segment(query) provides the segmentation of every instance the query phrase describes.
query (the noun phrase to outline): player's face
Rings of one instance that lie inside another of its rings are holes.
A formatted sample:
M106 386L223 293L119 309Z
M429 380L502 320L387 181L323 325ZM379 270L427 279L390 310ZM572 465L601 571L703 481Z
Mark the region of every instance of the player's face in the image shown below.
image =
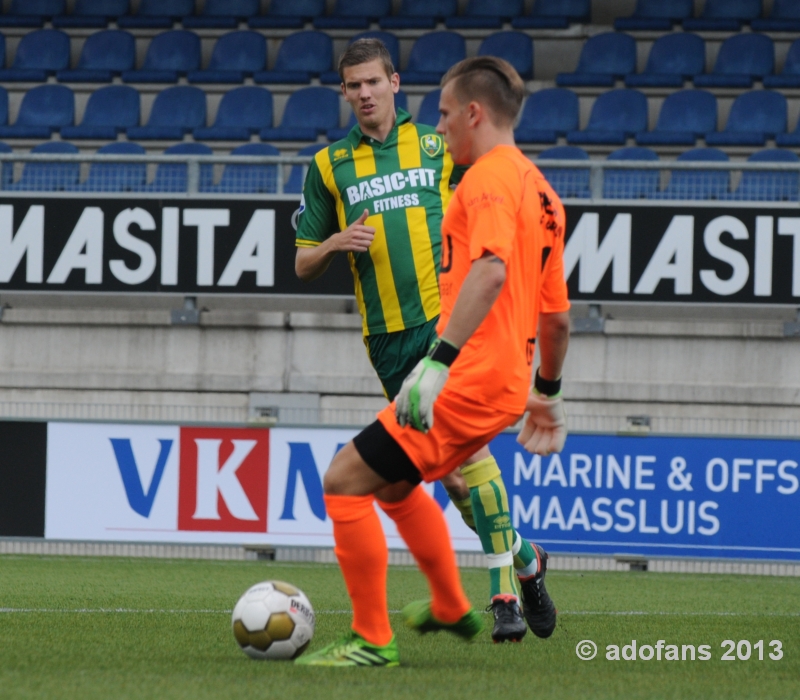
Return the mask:
M440 118L436 129L444 138L455 164L470 164L471 142L471 132L469 128L469 104L461 105L453 93L452 83L448 83L442 90L439 106Z
M395 117L394 96L399 90L399 77L396 73L389 77L380 58L375 60L344 69L344 82L342 86L343 95L352 108L361 127L373 130L393 125Z

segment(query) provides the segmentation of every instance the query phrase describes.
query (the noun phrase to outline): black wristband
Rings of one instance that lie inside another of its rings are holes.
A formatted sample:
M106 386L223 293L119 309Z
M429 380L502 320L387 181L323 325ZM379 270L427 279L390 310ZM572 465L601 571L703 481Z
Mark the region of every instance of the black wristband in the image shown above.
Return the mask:
M432 345L427 355L433 360L450 367L459 354L460 350L443 339L439 338Z
M561 378L554 380L548 380L541 377L537 368L534 383L534 388L541 394L548 396L552 396L558 394L561 389Z

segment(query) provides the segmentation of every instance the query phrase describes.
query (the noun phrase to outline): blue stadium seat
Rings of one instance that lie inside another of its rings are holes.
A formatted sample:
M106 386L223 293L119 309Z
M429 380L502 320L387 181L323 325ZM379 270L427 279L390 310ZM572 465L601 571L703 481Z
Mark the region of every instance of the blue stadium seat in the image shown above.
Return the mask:
M14 164L10 161L4 161L0 170L0 189L6 189L13 181L13 174ZM12 153L13 149L5 143L0 142L0 153Z
M68 187L68 191L91 192L116 192L141 191L146 185L147 164L143 162L139 163L123 162L96 162L91 164L87 179L82 183ZM97 150L98 155L122 154L129 155L145 155L146 151L141 145L128 141L110 143Z
M200 191L223 194L230 193L255 194L260 193L278 193L278 165L242 164L226 164L220 182L216 185L205 186ZM277 148L269 144L255 143L249 143L238 147L230 153L235 156L277 156L281 153Z
M318 135L339 126L339 94L330 88L314 86L301 89L293 93L286 103L280 127L261 129L260 138L264 141L315 141Z
M6 44L5 35L0 34L0 68L5 67L5 62Z
M243 86L224 93L218 108L214 125L210 127L201 126L193 131L195 140L249 140L251 134L257 133L263 128L270 128L273 123L273 96L266 88L251 86Z
M725 129L719 132L706 134L706 144L716 146L725 145L729 146L736 145L763 146L766 140L787 132L787 100L782 94L768 90L757 90L741 94L735 100L731 108Z
M46 19L65 14L66 10L66 0L12 0L8 14L0 15L0 27L42 27Z
M266 69L266 40L261 34L251 31L235 31L220 37L215 44L207 70L189 71L188 78L189 83L242 83L245 77Z
M800 4L795 0L773 0L772 9L768 18L762 19L760 18L752 20L751 27L753 31L762 32L796 32L800 31Z
M110 20L129 14L130 10L130 0L75 0L74 12L70 15L62 15L54 17L53 26L59 28L105 28Z
M70 53L70 41L68 35L59 30L44 29L31 32L23 36L18 46L12 67L4 70L0 70L0 82L45 82L48 75L69 67Z
M567 141L571 144L624 144L627 138L647 129L648 121L648 110L647 99L641 92L629 89L618 89L600 94L594 103L586 129L582 131L572 131L567 134Z
M244 21L259 14L260 0L205 0L201 15L185 17L182 22L184 28L188 29L209 28L220 28L235 29L240 21Z
M9 184L5 189L13 191L61 191L66 190L79 183L80 163L48 162L27 162L24 166L20 180L15 183ZM79 150L74 145L64 141L50 141L32 148L31 153L62 154L78 154Z
M607 199L632 199L649 198L658 192L660 174L658 170L604 169L603 197ZM659 161L658 155L652 149L637 146L621 148L608 155L607 161Z
M770 38L762 34L744 33L729 37L721 45L712 74L695 75L694 84L698 87L725 87L748 88L752 86L753 80L774 73L774 45Z
M589 161L589 156L583 149L572 146L559 146L545 150L539 155L535 163L556 192L562 198L590 198L590 172L588 168L563 168L546 166L547 160L572 160Z
M270 0L268 14L251 17L248 21L249 28L281 28L302 29L305 22L310 21L315 17L322 15L325 11L325 0Z
M786 57L782 73L779 75L768 75L763 78L764 87L769 88L785 88L800 87L800 39L796 39L791 45Z
M535 0L532 11L530 15L516 18L512 21L512 28L517 29L564 29L573 23L591 23L591 0Z
M371 22L375 22L391 13L391 0L336 0L332 14L328 16L316 16L313 21L314 27L318 29L367 29Z
M176 86L165 89L157 95L153 104L148 121L146 126L135 126L127 129L128 138L134 140L179 140L183 138L184 134L191 131L195 128L205 125L206 115L206 101L205 94L201 89L191 86Z
M9 98L7 90L0 85L0 126L5 126L8 124L9 114Z
M254 79L256 83L309 83L313 77L332 69L333 59L333 43L331 38L328 34L317 31L303 31L286 36L280 46L274 67L268 71L255 72Z
M132 34L119 30L107 30L94 33L87 37L76 68L57 71L56 76L60 82L111 82L114 75L135 68L135 40Z
M468 0L464 16L453 16L446 19L446 25L449 29L492 28L499 29L504 22L508 22L515 18L523 15L524 5L523 0Z
M290 174L285 183L284 188L284 193L298 194L302 192L304 181L304 172L307 166L299 165L292 165ZM323 148L328 147L323 144L316 143L307 146L299 150L297 156L312 156Z
M577 95L571 91L561 88L549 88L532 93L527 99L523 107L521 116L515 134L515 141L522 143L555 143L558 137L578 129L579 125L579 103Z
M638 145L686 145L693 146L698 138L716 130L717 122L717 101L715 95L703 90L683 90L668 95L661 108L656 127L652 132L642 131L635 136Z
M489 55L505 59L513 66L524 80L529 80L533 78L534 69L533 56L533 44L531 38L522 32L514 31L506 31L493 34L484 39L478 49L478 55Z
M682 87L685 80L689 80L694 76L705 71L705 43L699 36L686 32L675 32L659 37L652 46L644 73L625 76L626 87Z
M609 32L590 37L583 46L576 71L572 73L559 73L556 80L557 86L586 86L613 87L615 80L636 72L636 43L633 37L623 33Z
M136 15L127 15L119 18L117 22L120 28L161 28L168 29L172 27L174 22L185 18L194 14L195 0L140 0L138 11Z
M401 73L401 82L411 84L438 84L446 71L456 63L466 58L466 45L463 36L454 32L446 31L437 31L422 35L414 44L411 50L406 70Z
M140 102L139 93L131 87L122 85L112 85L97 90L90 95L81 124L77 126L65 126L61 128L61 137L65 139L100 139L113 140L117 138L117 134L129 128L138 126L140 117Z
M458 0L401 0L399 15L380 18L380 25L382 29L434 29L437 21L443 21L447 18L457 14L458 8Z
M422 100L415 122L435 127L438 124L440 116L439 109L439 101L441 93L441 89L436 89L427 93Z
M188 184L188 166L184 163L160 163L157 168L155 177L152 183L143 187L141 191L152 192L186 192ZM212 149L205 144L185 142L173 145L164 151L164 155L213 155ZM199 181L198 185L200 191L204 191L213 185L213 164L200 164Z
M345 128L335 128L327 131L327 137L329 141L336 141L345 138L352 128L356 125L357 121L354 112L351 111L351 113ZM395 109L402 109L407 111L407 96L401 89L395 96Z
M0 126L0 138L34 138L45 139L50 138L52 132L73 124L74 120L74 96L72 90L64 86L47 84L35 87L27 92L22 100L16 122L10 126Z
M390 54L395 71L399 71L400 59L400 53L399 42L396 36L392 33L381 31L366 31L358 34L352 37L347 43L350 44L359 39L366 38L373 38L378 39L383 42ZM337 70L323 72L320 76L320 82L323 84L332 84L339 85L341 81Z
M148 48L142 68L138 70L124 71L122 75L123 82L158 83L175 83L180 75L199 69L201 60L201 50L199 37L196 33L184 30L174 30L159 34L153 38Z
M800 178L797 171L753 171L743 170L741 179L737 188L727 197L732 200L745 201L798 201ZM800 162L800 157L792 151L777 149L768 149L753 154L748 158L748 162L785 162L796 163Z
M694 4L693 0L637 0L636 8L630 17L619 18L614 21L614 28L619 31L670 31L674 23L679 22L692 16Z
M673 170L667 187L662 191L654 194L650 197L656 199L681 200L695 200L724 199L729 193L730 175L728 170ZM722 151L715 148L695 148L680 154L677 161L727 162L730 158Z
M736 32L740 30L742 24L760 17L762 12L762 0L705 0L702 14L697 18L688 18L683 21L683 28L688 31L717 31Z

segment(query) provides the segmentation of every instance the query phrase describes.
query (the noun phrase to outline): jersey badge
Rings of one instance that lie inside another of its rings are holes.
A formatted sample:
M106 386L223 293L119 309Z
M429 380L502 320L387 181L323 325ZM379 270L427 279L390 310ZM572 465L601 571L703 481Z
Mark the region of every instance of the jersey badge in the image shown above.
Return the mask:
M350 152L347 148L342 148L334 151L333 156L333 161L336 162L350 156Z
M426 134L420 138L420 148L430 157L435 157L443 150L443 143L441 137L437 134Z

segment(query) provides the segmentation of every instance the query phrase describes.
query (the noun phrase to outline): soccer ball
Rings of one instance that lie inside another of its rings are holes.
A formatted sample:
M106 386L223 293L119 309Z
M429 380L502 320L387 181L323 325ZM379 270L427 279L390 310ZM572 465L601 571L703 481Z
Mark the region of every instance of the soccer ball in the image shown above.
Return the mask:
M293 659L301 655L309 645L315 629L315 616L311 605L305 594L293 585L279 581L265 581L252 586L241 597L234 608L232 616L232 626L234 637L245 654L254 659Z

